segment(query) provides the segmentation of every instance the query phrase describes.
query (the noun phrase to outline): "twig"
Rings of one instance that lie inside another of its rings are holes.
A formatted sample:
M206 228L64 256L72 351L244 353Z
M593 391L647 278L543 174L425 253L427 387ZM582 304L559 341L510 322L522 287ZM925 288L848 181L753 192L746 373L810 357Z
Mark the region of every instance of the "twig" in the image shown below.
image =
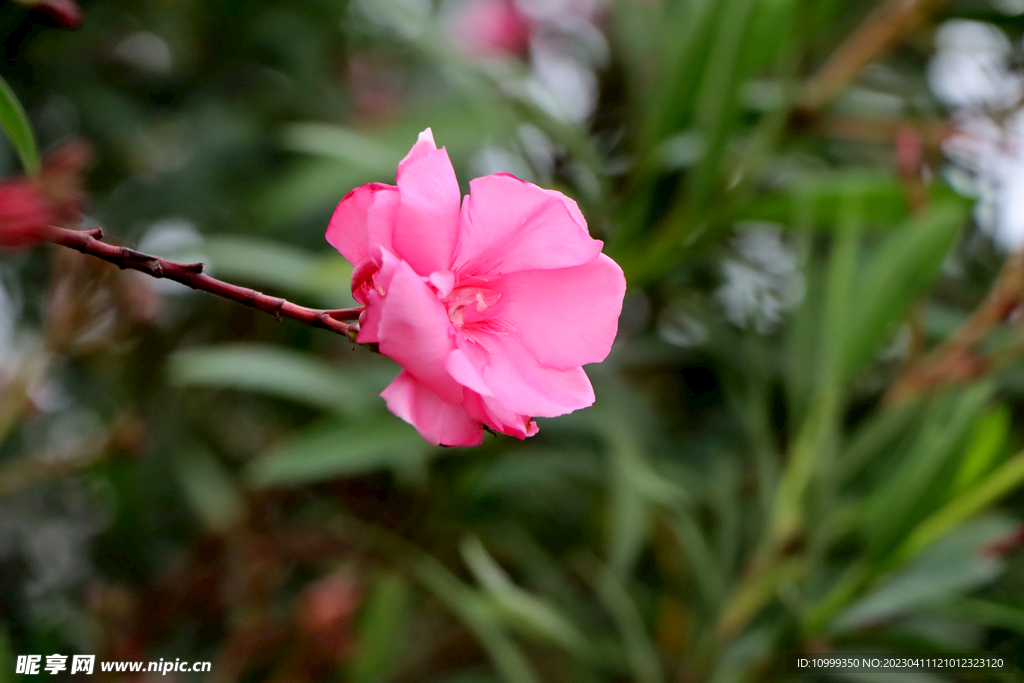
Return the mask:
M1024 298L1024 252L1015 252L1007 260L995 284L987 297L957 332L926 357L908 366L892 384L882 400L887 404L895 405L917 394L947 383L973 378L985 373L991 365L988 360L974 353L974 348L989 335L993 328L1007 320Z
M827 112L816 117L806 130L809 135L846 141L882 144L889 144L902 130L912 130L919 137L922 147L930 152L939 150L943 142L959 132L955 123L933 119L902 117L873 117Z
M357 319L363 307L331 310L318 310L297 305L286 300L219 280L203 273L204 267L203 263L181 264L125 247L114 246L100 241L103 235L101 228L82 231L71 230L54 226L48 226L40 231L39 236L41 240L64 246L109 262L123 269L133 269L154 277L172 280L194 289L207 292L273 315L279 320L283 317L295 320L309 326L327 330L350 337L357 331L358 325L343 323Z
M836 95L866 66L897 41L921 24L928 16L947 4L948 0L891 0L881 8L870 15L833 53L824 65L807 81L798 97L798 112L812 115L826 104Z

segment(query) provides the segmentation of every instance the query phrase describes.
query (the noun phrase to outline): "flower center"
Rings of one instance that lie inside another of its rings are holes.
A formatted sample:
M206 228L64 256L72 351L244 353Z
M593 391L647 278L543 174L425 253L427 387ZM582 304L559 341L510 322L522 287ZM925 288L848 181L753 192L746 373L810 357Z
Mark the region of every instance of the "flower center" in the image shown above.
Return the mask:
M491 309L501 300L501 294L488 287L471 284L463 286L455 287L444 301L450 319L457 328L461 328L465 325L491 319L496 312Z

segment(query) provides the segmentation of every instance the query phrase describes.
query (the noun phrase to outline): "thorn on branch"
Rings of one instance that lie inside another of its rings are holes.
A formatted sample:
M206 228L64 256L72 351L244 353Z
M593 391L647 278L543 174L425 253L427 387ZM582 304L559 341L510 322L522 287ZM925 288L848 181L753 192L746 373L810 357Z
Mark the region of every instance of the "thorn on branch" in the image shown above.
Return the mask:
M274 302L272 309L272 312L277 321L280 322L282 318L282 309L285 303L285 299L277 298Z

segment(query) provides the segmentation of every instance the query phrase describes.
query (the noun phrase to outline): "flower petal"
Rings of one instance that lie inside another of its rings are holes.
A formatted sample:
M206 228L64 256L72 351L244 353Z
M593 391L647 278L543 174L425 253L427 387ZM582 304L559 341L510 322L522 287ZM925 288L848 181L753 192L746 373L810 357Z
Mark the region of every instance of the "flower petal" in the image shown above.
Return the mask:
M452 165L445 149L435 150L432 137L424 139L427 130L399 166L397 183L401 196L396 218L393 240L394 252L411 265L418 274L427 275L435 271L450 269L459 229L460 191Z
M356 266L353 275L353 280L360 276L360 272L363 268L372 269L372 264L379 263L379 268L372 276L372 283L365 290L365 301L361 301L366 306L360 316L360 329L356 342L361 343L379 343L379 327L385 305L385 295L389 288L391 281L401 262L398 258L386 249L381 247L375 247L371 249L371 256Z
M537 433L539 429L535 421L528 416L518 415L509 410L493 398L481 395L472 391L467 391L463 403L463 407L471 418L498 432L515 437L522 440Z
M626 284L622 269L610 258L602 254L590 263L565 269L523 271L502 276L500 281L507 306L501 315L502 321L511 325L524 345L542 365L561 370L601 361L607 356L616 335Z
M380 183L371 183L352 190L339 203L331 219L326 232L326 239L333 246L354 266L370 256L372 245L380 245L390 249L392 233L399 197L396 187Z
M474 446L482 443L483 429L478 422L470 418L466 411L459 405L452 405L442 400L423 383L418 380L408 371L402 371L396 378L381 394L391 412L416 428L423 438L432 444L450 446Z
M542 189L503 172L470 181L471 192L464 205L459 228L458 248L453 269L461 273L478 276L494 275L525 270L563 268L584 264L595 259L601 250L603 243L590 237L584 219L575 202L556 191Z
M592 405L594 401L593 388L583 369L578 367L566 371L543 367L513 334L481 333L475 339L461 338L457 340L458 349L450 354L446 366L448 371L459 383L484 396L493 398L511 412L520 415L553 417Z
M455 348L454 331L445 308L428 285L403 261L399 261L390 282L385 286L378 332L381 353L394 359L443 400L452 404L460 403L463 395L462 386L451 377L445 368L447 358Z
M418 135L417 141L403 159L398 164L398 172L400 175L405 166L425 156L431 152L438 150L432 133L432 129L428 127Z

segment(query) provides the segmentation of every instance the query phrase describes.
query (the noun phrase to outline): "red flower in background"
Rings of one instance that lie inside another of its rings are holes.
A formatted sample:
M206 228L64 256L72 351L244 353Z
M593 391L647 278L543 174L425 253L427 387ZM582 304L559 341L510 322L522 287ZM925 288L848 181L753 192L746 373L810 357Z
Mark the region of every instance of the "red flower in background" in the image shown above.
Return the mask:
M41 241L41 231L51 224L73 223L78 220L84 198L82 178L90 156L89 147L85 143L74 141L59 148L45 158L37 178L15 178L0 182L0 249L13 250L27 248Z
M24 179L17 179L0 182L0 248L11 250L26 248L39 242L39 229L51 222L52 214L45 196L37 183Z
M515 55L525 55L528 49L532 24L531 19L522 12L512 0L465 0L458 9L450 25L450 33L455 44L465 53L475 56L490 56L506 54Z
M73 0L17 0L23 4L38 9L44 12L57 22L59 26L66 28L77 28L81 23L81 12L77 3Z

